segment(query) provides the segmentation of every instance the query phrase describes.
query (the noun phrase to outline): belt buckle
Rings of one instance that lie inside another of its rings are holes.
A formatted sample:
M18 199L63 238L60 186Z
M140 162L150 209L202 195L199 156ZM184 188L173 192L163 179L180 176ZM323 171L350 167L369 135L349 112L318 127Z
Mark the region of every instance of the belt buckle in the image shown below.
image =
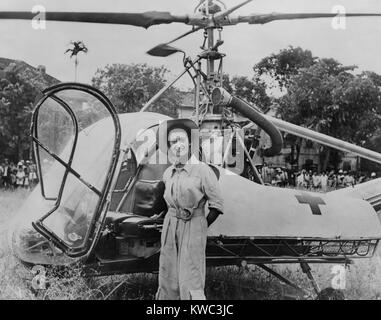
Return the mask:
M188 209L184 208L180 208L177 212L177 217L185 221L187 221L191 220L193 213L193 209L192 211Z

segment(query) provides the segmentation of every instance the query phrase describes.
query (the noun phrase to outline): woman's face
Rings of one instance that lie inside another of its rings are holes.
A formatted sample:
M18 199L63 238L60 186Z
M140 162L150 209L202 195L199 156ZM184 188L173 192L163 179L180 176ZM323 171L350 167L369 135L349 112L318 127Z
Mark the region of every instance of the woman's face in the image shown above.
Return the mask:
M183 129L177 128L179 129L174 129L169 132L168 137L169 149L176 162L184 163L188 160L189 150L189 139L187 134L185 130Z

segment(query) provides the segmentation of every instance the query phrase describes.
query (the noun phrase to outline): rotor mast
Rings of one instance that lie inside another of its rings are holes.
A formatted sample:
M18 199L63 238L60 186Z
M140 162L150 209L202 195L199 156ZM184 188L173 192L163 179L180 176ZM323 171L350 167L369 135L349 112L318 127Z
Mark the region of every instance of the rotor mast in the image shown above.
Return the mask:
M225 55L218 52L218 47L222 44L221 37L215 42L215 29L222 29L215 18L217 14L223 13L220 3L226 9L225 5L221 2L217 5L216 0L204 0L199 6L199 10L201 14L207 22L204 28L204 35L205 39L202 47L203 51L199 56L202 59L206 59L206 76L204 79L205 87L210 97L210 95L214 87L218 86L222 86L222 67L221 69L223 56ZM207 114L213 113L213 106L210 100L205 107L209 109ZM200 99L196 99L195 103L197 112L199 109ZM221 62L216 74L215 64L216 61ZM196 98L200 93L196 86ZM197 113L197 120L198 122L198 111Z
M205 85L210 94L214 87L222 86L222 61L225 55L222 53L218 52L218 48L223 44L221 37L221 32L224 25L229 24L229 15L241 7L252 1L253 0L247 0L233 7L228 9L222 1L218 0L204 0L196 7L195 11L199 11L198 15L190 19L190 24L199 25L204 25L204 36L206 38L202 47L203 51L200 55L201 58L206 60L206 76ZM219 37L216 42L215 33L216 28L219 32ZM220 65L216 71L215 61L219 61Z
M204 51L202 55L207 61L207 87L208 89L214 86L218 86L222 85L221 81L222 79L221 68L216 76L215 72L215 61L219 59L221 64L223 56L225 55L218 53L218 47L223 44L221 37L222 26L226 24L229 21L228 16L234 11L252 1L253 0L247 0L233 7L228 9L222 1L218 0L203 0L195 10L199 9L202 15L201 19L195 19L195 22L201 23L206 20L204 28L207 39L207 46L206 51ZM219 39L216 42L214 33L215 29L219 29L220 33Z
M216 28L215 22L213 18L214 14L221 11L221 8L212 1L214 0L204 0L203 6L205 7L200 9L205 16L208 22L205 28L205 34L207 46L201 56L206 59L206 71L207 78L206 80L207 88L210 89L212 84L214 81L215 63L215 59L212 54L215 50L215 46L214 31Z

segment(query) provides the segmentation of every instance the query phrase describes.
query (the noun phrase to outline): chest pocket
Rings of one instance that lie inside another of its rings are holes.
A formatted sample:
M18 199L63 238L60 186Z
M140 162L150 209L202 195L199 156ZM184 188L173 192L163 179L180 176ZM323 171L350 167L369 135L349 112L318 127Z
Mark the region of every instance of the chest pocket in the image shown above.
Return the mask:
M184 207L189 208L193 208L197 207L200 201L204 196L202 188L201 178L197 177L185 177L179 180L179 204Z

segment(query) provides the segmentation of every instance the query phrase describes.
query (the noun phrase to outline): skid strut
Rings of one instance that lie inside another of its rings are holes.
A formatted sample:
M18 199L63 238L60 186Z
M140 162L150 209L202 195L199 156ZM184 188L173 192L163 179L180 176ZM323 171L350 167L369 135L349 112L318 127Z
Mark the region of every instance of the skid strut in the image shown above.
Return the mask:
M286 278L281 275L277 272L263 264L257 264L257 266L261 268L267 272L274 276L284 283L295 289L299 292L304 296L309 294L307 291L301 288Z
M299 292L305 296L310 296L310 294L308 291L301 288L294 283L289 280L281 275L277 272L267 266L263 264L257 264L257 266L274 276L284 283L295 289ZM301 261L300 264L302 270L307 276L309 280L312 285L316 295L320 294L321 290L312 273L311 274L311 269L307 262Z
M312 285L316 294L319 295L321 291L321 290L318 284L313 276L311 272L311 269L308 263L302 261L300 264L302 271L306 274Z

